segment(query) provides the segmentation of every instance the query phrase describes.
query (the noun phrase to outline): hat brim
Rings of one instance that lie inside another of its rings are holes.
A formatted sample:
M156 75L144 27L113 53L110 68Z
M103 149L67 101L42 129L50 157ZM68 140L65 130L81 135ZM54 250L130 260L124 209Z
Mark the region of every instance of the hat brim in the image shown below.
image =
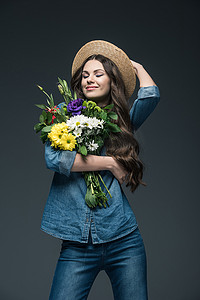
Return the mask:
M120 72L125 85L126 99L130 98L134 91L136 83L136 77L134 68L129 58L125 52L124 51L113 44L109 42L101 40L95 40L85 44L77 53L73 61L72 66L72 77L76 72L82 65L86 59L92 55L96 54L100 54L108 58L114 62L118 68Z

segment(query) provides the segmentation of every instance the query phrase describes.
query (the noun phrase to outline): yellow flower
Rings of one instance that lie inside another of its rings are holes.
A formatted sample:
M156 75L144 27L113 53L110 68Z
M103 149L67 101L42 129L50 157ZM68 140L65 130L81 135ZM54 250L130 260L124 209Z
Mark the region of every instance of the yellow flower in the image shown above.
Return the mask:
M73 134L69 133L70 134L63 134L60 141L60 148L63 150L68 150L72 151L75 147L76 143L76 138Z
M76 137L70 133L68 133L68 127L66 123L64 122L56 124L53 127L52 125L51 131L48 135L48 137L51 142L51 146L57 148L57 147L63 150L68 150L72 151L75 147L76 143Z

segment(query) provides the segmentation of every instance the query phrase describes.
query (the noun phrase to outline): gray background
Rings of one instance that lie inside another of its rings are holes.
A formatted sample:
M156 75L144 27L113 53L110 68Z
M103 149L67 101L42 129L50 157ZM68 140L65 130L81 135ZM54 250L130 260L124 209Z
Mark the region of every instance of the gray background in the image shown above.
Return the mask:
M200 278L199 258L200 249L199 236L199 139L199 51L197 42L199 37L199 1L129 1L116 2L108 1L89 2L85 1L29 1L6 1L0 8L1 56L1 81L1 199L0 203L1 241L1 258L0 300L47 300L60 248L60 241L40 231L41 218L53 175L45 166L43 144L33 130L33 125L38 121L39 109L34 107L34 103L44 103L45 99L35 84L43 86L45 90L54 94L57 104L60 100L56 85L58 76L66 79L69 83L71 65L74 55L83 44L94 39L102 39L112 42L125 50L129 57L143 65L159 87L161 95L161 101L153 113L136 133L141 146L141 155L146 167L144 179L148 187L141 187L133 194L126 190L127 195L135 214L145 243L148 261L148 283L150 300L200 300ZM113 299L111 286L107 274L100 272L90 292L89 299ZM138 84L131 101L137 97Z

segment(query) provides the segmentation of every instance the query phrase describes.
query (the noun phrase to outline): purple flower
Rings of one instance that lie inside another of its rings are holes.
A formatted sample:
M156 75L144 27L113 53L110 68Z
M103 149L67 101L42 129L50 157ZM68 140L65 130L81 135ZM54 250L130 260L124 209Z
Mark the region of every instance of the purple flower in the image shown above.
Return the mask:
M79 99L77 99L70 101L68 105L67 106L67 110L68 112L72 112L72 116L79 115L81 114L81 109L82 111L83 105L82 107L83 100L78 98Z

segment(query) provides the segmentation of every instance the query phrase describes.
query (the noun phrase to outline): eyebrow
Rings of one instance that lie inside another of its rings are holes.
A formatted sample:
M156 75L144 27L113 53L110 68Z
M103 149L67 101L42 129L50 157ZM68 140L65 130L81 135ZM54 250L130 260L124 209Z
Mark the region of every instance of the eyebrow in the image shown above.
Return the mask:
M101 71L106 72L102 69L98 69L94 70L94 74L95 73L99 71ZM85 72L89 74L90 73L86 70L83 70L82 73Z

